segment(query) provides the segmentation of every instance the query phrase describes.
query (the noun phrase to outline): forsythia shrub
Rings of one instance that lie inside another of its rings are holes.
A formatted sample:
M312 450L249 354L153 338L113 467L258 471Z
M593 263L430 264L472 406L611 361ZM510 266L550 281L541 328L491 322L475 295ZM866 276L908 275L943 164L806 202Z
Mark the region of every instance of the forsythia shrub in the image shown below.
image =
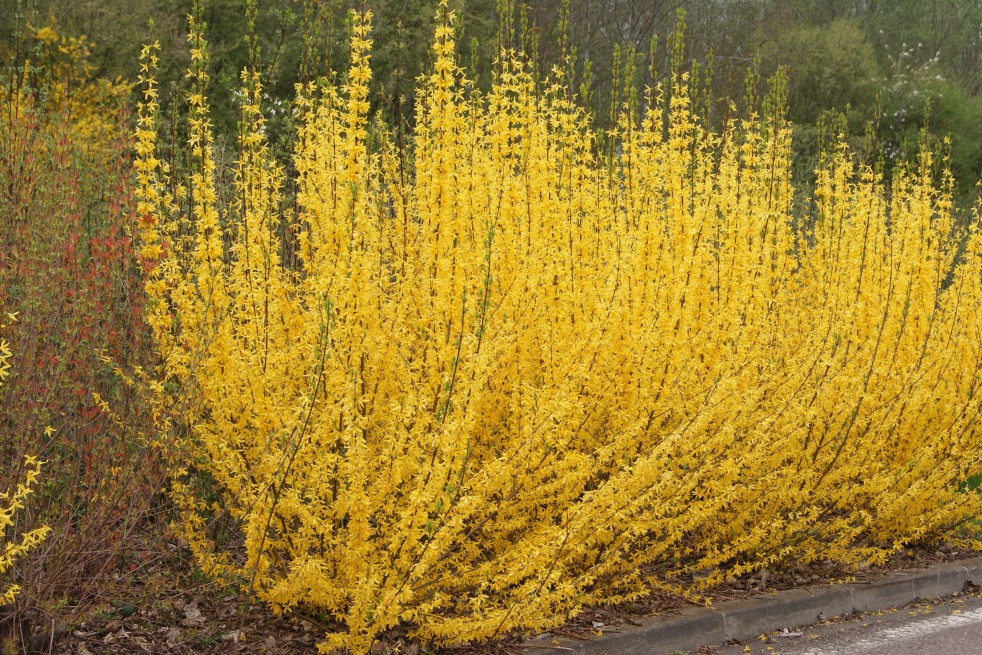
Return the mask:
M89 61L90 51L88 41L84 36L73 37L60 33L58 25L52 19L48 25L34 30L32 57L27 59L15 74L5 100L5 111L18 115L33 111L52 117L71 115L76 140L86 142L95 150L103 152L105 157L115 154L110 145L119 137L119 110L127 103L131 86L119 79L111 80L94 76L95 69Z
M24 482L19 484L12 493L0 493L0 536L4 536L7 529L15 525L14 514L23 507L24 500L31 494L31 488L35 483L40 473L40 464L35 457L26 457L25 462L26 471ZM19 542L5 542L0 553L0 579L12 568L18 559L42 542L51 531L46 525L23 534ZM14 602L21 586L11 583L6 589L0 588L0 606Z
M0 493L0 581L4 580L6 575L14 566L18 559L42 542L50 532L48 525L36 528L22 535L19 542L11 541L7 534L10 529L16 527L16 513L23 508L25 499L30 495L40 473L41 462L31 455L24 460L24 481L18 484L13 490ZM0 339L0 387L9 374L11 353L7 339ZM0 586L0 606L13 603L20 589L19 585L12 583ZM14 316L8 316L12 321Z
M247 72L234 205L218 207L206 94L206 42L194 23L188 147L194 170L186 184L174 185L156 153L155 50L147 48L137 163L142 191L143 257L151 263L149 317L163 357L162 387L187 399L188 464L174 485L186 509L185 529L203 567L240 574L275 609L310 608L338 619L321 648L367 652L379 633L403 623L419 638L448 645L484 639L510 629L554 626L583 605L635 598L652 586L677 590L679 574L709 569L705 584L785 560L878 561L903 544L940 537L981 510L979 495L960 491L959 484L979 469L981 234L953 228L949 186L933 183L931 154L897 174L889 191L876 173L855 166L844 146L819 171L814 221L800 228L792 202L789 131L780 116L782 85L778 78L763 113L711 133L696 116L687 78L677 70L645 94L644 110L624 104L609 157L597 155L598 137L559 79L538 88L526 64L507 52L491 92L480 96L455 62L452 17L444 10L435 33L433 71L422 83L408 166L382 126L368 122L369 13L354 18L346 83L301 89L295 163L298 211L283 210L284 173L264 146L259 78ZM302 267L284 266L279 226L286 220L296 227ZM241 539L215 539L214 522L232 520Z

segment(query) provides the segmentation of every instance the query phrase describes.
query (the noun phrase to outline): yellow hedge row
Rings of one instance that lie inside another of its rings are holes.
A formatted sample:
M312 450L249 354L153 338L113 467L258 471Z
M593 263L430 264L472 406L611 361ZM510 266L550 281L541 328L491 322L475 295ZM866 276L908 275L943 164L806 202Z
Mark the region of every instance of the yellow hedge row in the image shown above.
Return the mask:
M684 74L648 92L644 112L624 107L612 158L596 156L597 137L559 79L539 92L523 62L508 58L490 93L478 95L455 63L452 18L446 13L436 29L434 69L421 84L411 151L397 153L383 126L368 121L370 14L355 17L351 68L343 86L302 90L296 164L297 214L282 209L285 174L265 149L257 76L244 75L245 117L234 204L219 208L205 93L206 43L193 28L189 140L193 174L176 195L155 148L154 51L148 48L138 153L153 323L164 360L161 389L182 389L190 458L175 488L185 504L189 538L203 564L238 573L278 610L301 606L328 613L342 626L321 647L366 652L380 632L402 623L420 638L450 644L488 638L510 629L551 627L583 605L631 598L684 572L710 570L710 581L787 560L875 561L904 544L943 535L979 511L980 498L959 485L979 469L980 275L980 234L954 229L948 188L933 183L931 154L898 175L888 191L877 174L854 167L844 148L826 162L818 177L813 225L794 228L788 129L777 116L732 123L720 134L699 124ZM295 225L302 267L283 265L281 223ZM223 512L236 524L241 541L212 541L207 524ZM202 479L218 496L195 495Z

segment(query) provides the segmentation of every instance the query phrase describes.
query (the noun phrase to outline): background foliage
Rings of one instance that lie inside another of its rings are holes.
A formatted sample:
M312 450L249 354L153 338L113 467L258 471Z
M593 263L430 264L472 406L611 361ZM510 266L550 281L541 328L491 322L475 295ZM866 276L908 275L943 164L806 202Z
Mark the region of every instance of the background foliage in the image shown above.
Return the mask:
M604 127L609 121L608 103L614 84L615 57L623 67L626 48L646 56L653 36L658 39L657 70L668 71L671 54L666 46L675 27L677 9L684 9L690 26L685 56L691 65L712 62L711 95L720 101L715 114L717 127L730 115L729 102L742 96L747 72L759 56L763 80L783 64L790 69L789 116L804 133L796 155L799 173L806 174L818 158L818 136L807 133L826 112L847 112L847 127L858 145L864 138L867 124L873 123L887 173L901 159L916 155L919 129L926 124L934 136L960 135L950 157L962 201L969 201L982 166L982 103L979 99L982 59L982 5L958 0L911 2L780 0L613 0L569 0L568 19L561 19L563 0L545 0L524 6L514 0L456 0L459 56L469 65L476 39L475 83L487 89L490 67L499 45L526 48L543 72L562 62L563 53L573 54L578 63L572 89L589 78L595 119ZM159 0L153 3L132 3L115 0L1 0L0 13L14 18L0 26L0 51L10 63L30 45L17 37L27 23L42 27L52 15L69 35L89 37L96 76L136 80L139 45L150 39L149 20L162 47L161 90L165 110L176 98L188 62L184 37L191 0ZM271 142L285 157L291 132L287 115L295 81L346 70L347 10L358 4L352 0L259 1L256 37L263 68ZM372 102L390 120L397 116L409 126L413 117L415 80L433 60L428 49L435 0L366 3L375 12ZM231 149L238 115L231 100L241 70L249 60L245 0L217 0L206 5L202 18L210 27L213 111L218 141Z

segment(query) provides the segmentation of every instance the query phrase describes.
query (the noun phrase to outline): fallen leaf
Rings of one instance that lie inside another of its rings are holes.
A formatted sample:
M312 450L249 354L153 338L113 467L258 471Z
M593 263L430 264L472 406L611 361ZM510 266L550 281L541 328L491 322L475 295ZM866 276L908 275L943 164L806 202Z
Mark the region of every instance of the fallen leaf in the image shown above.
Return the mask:
M196 602L193 602L183 607L183 612L186 618L181 622L186 625L197 625L204 622L204 618L201 612L197 606Z
M182 633L180 629L176 627L171 627L166 630L165 637L166 642L168 646L173 647L177 645L182 635Z
M237 629L225 634L220 638L224 641L231 641L237 644L245 638L245 631L241 629Z

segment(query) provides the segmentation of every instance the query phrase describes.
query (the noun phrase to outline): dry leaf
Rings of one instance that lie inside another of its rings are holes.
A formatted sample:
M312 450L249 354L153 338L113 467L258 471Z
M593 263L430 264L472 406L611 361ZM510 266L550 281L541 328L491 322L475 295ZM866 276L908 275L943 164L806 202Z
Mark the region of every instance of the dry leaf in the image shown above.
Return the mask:
M176 627L171 627L166 630L165 637L166 642L168 646L173 647L177 645L182 635L182 633L180 629Z
M198 608L196 602L192 602L184 607L183 612L186 618L181 622L186 625L197 625L204 622L204 618L201 612Z
M221 639L224 641L232 641L237 644L241 641L245 639L245 634L244 630L240 629L236 629L222 636Z

